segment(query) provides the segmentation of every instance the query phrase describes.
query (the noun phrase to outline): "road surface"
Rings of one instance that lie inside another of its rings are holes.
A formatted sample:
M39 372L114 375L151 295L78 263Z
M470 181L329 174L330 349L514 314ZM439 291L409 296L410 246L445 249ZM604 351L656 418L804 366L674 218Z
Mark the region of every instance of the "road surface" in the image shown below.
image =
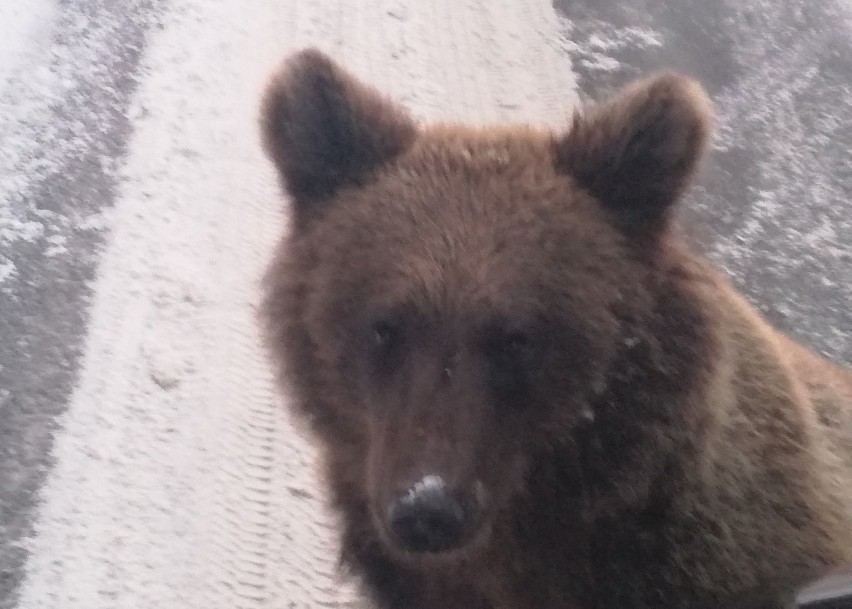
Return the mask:
M123 0L0 0L0 609L347 607L357 603L349 585L335 574L333 525L314 477L314 453L285 415L257 342L254 318L258 278L286 218L271 169L259 151L255 122L260 87L282 56L309 43L319 46L410 106L421 119L563 121L579 97L596 96L654 67L672 67L701 78L719 108L719 136L683 220L696 244L721 263L773 321L837 361L852 361L852 176L847 151L852 143L852 7L847 1L647 0L620 2L589 0L395 0Z

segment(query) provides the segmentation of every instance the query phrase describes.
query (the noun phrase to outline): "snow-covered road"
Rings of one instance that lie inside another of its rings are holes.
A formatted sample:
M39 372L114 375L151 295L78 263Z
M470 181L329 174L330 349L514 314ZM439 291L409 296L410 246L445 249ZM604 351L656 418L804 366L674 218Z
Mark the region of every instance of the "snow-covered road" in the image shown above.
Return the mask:
M703 78L719 106L720 135L687 219L698 242L733 274L772 319L839 361L852 362L852 179L847 151L852 140L852 8L843 0L814 3L805 0L644 0L637 2L502 0L0 0L0 609L227 608L309 608L353 606L353 590L336 575L333 525L316 482L312 449L287 418L258 345L254 316L259 276L287 217L272 171L260 152L256 122L260 89L283 55L306 45L317 45L428 119L565 121L580 91L598 93L652 67L675 67Z

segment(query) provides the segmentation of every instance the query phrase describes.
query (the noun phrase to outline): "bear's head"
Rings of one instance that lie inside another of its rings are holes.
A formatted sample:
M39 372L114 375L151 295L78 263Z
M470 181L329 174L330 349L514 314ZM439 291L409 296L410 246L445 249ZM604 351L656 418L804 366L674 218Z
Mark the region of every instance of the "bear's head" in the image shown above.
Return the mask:
M296 408L312 421L335 471L337 500L351 510L363 509L378 539L399 556L452 555L487 540L496 528L505 528L531 494L576 498L576 512L559 517L583 521L602 512L647 501L658 481L673 473L672 456L694 437L704 415L689 396L704 374L710 331L689 283L702 281L682 255L671 230L671 211L690 180L708 137L711 106L699 85L668 72L635 82L607 102L583 109L563 134L525 127L418 126L402 108L351 76L318 51L308 49L290 58L268 88L262 111L264 146L279 172L291 206L291 229L269 273L263 315L283 383L295 391Z

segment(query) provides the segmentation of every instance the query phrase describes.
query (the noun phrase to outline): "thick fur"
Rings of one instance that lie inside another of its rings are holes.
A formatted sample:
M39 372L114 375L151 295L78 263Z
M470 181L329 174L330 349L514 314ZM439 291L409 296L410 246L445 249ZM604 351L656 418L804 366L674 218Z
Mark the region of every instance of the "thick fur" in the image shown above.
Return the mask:
M716 600L767 581L793 580L852 559L852 377L772 330L720 274L681 243L669 217L702 155L710 131L711 105L697 83L673 74L659 74L632 84L609 101L583 110L564 135L517 127L416 126L403 110L344 72L316 50L290 57L268 88L261 121L267 153L278 168L297 220L269 268L262 317L281 383L313 430L324 455L332 501L342 517L342 555L381 608L505 609L679 607ZM394 547L385 531L383 505L418 477L436 471L458 488L482 485L492 507L487 526L465 548L446 554L414 557Z

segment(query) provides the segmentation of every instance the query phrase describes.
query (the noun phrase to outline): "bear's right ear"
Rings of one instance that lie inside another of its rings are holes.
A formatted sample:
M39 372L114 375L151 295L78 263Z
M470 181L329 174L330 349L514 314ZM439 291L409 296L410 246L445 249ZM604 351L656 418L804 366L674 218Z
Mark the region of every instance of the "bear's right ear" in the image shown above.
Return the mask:
M262 104L261 125L264 149L279 170L285 189L293 198L299 212L317 200L331 195L344 184L355 182L373 169L404 151L415 139L417 128L406 112L374 90L347 74L322 52L308 48L289 58L267 88Z
M571 175L609 210L617 223L628 233L646 233L658 229L665 224L671 208L689 183L709 137L712 115L711 102L700 85L689 78L672 73L663 72L630 84L608 101L576 114L571 129L556 142L557 162L561 170Z

